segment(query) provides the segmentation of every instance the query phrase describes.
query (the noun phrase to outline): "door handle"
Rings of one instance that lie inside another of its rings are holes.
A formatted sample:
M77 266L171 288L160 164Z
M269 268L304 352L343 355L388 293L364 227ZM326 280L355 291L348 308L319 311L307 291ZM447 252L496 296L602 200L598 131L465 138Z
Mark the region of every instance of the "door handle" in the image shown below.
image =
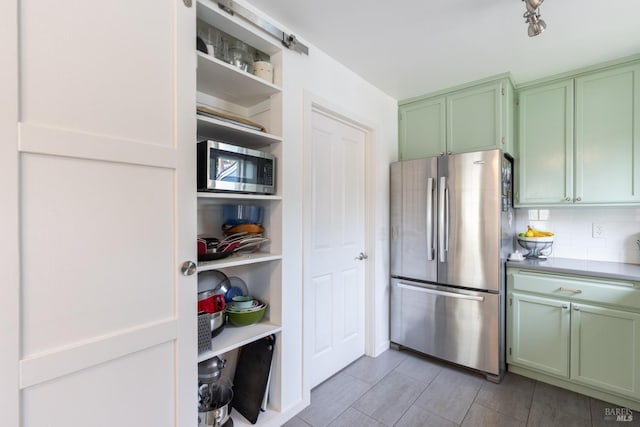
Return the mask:
M367 259L368 259L368 255L362 252L355 258L355 260L359 260L361 261Z
M445 199L446 177L440 177L439 184L438 195L439 199L438 202L438 256L439 262L443 263L446 262L445 239Z
M398 283L398 287L409 290L435 295L468 300L483 302L485 297L480 296L476 296L456 293L437 290L415 286L403 283Z
M434 178L428 178L427 183L427 190L426 223L426 229L427 251L427 260L434 260L433 239L433 186Z
M197 268L197 265L192 261L184 261L181 267L181 271L184 276L188 276L192 275L196 272Z

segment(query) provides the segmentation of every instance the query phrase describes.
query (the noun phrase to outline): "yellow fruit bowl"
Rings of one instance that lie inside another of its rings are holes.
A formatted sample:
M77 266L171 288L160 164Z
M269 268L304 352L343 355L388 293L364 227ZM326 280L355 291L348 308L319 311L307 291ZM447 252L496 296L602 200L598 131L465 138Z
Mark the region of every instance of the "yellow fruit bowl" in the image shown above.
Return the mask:
M535 237L523 237L517 236L518 245L530 251L524 257L531 258L545 258L549 255L550 251L544 253L541 251L547 251L545 250L550 249L553 243L553 236Z

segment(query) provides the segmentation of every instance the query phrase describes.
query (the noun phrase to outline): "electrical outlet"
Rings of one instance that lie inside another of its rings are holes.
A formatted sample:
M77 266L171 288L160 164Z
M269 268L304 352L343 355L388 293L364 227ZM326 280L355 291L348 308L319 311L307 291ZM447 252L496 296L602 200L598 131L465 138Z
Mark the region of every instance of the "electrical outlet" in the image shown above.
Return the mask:
M604 224L598 223L593 223L592 226L592 237L595 238L605 238L605 229Z

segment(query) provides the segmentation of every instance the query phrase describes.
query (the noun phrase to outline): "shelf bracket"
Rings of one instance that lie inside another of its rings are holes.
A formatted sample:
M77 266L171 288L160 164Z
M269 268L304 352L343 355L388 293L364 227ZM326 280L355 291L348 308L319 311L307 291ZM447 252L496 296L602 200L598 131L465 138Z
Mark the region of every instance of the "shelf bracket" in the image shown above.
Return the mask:
M286 47L301 53L307 55L309 50L307 46L300 42L295 35L286 33L275 26L244 7L231 0L218 0L217 2L219 7L231 15L237 15L276 38Z

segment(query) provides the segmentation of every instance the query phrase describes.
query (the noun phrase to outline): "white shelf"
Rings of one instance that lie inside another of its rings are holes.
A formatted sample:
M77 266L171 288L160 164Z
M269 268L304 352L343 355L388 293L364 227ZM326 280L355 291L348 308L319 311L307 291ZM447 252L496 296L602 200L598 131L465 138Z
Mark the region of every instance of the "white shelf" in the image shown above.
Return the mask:
M235 254L227 258L219 260L198 262L198 272L208 271L211 270L231 267L254 264L258 263L274 261L283 259L281 254L276 254L256 252L251 254Z
M212 339L212 350L198 355L198 363L216 356L238 348L254 341L272 334L278 333L282 330L282 326L267 321L263 321L253 325L238 327L228 324L220 334Z
M250 146L263 146L282 142L282 137L263 132L258 131L230 123L214 118L198 114L197 117L197 133L199 138L209 137L208 138L236 144L239 143Z
M197 51L198 64L197 77L197 90L204 93L244 107L249 107L268 99L273 95L281 92L281 88L243 71L216 58L207 54Z
M236 411L231 412L231 417L234 423L234 427L242 427L240 426L252 427L256 425L263 426L279 426L282 424L279 419L281 413L267 407L267 412L261 412L258 416L258 422L254 425L243 416Z
M257 34L258 30L253 28L252 25L220 9L218 5L217 1L205 0L197 0L196 5L196 13L198 18L220 30L232 36L269 55L280 52L283 48L281 44L276 42L272 42Z
M242 200L257 201L261 200L270 201L281 201L283 196L271 195L245 194L238 193L218 192L198 192L197 196L200 201L207 200Z

